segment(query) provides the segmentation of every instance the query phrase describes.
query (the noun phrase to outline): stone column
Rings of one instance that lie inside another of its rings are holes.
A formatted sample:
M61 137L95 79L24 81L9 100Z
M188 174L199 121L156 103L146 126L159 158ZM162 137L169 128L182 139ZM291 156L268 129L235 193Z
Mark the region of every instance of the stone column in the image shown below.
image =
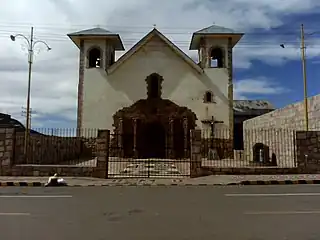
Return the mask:
M197 177L202 176L201 167L202 158L201 153L201 130L199 129L194 129L196 130L191 130L190 134L191 146L191 151L190 170L190 177L193 178Z
M169 158L171 159L175 157L174 154L175 154L174 147L174 119L170 118L169 123L169 139L170 137L169 143L170 141L169 150L170 150L169 153Z
M77 135L79 138L82 134L81 129L84 127L82 126L83 120L83 100L84 94L83 96L84 86L84 81L85 61L84 42L84 40L81 40L80 43L80 50L79 69L79 74L78 93L78 97L77 116Z
M205 38L201 38L200 41L199 57L200 63L201 68L207 68L208 66L209 60L208 51L208 47L207 49Z
M123 146L124 148L123 143L123 119L121 118L119 119L118 132L115 134L117 134L118 150L118 157L123 157L123 153L124 151Z
M228 38L228 48L227 52L228 62L228 89L229 109L229 137L231 142L232 140L232 150L233 148L233 137L234 131L233 133L234 127L234 120L233 101L233 61L232 38Z
M108 178L109 166L109 151L110 135L110 131L108 130L98 130L98 136L96 140L96 158L97 162L96 167L94 170L93 175L94 177L103 178Z
M183 118L183 122L184 138L184 158L188 158L188 140L189 142L188 135L188 118L186 117Z
M0 129L0 175L11 175L11 169L14 160L12 159L13 155L14 145L14 136L15 138L14 129L12 128L2 128L4 129Z
M136 158L138 157L137 146L137 119L133 119L133 145L134 157Z

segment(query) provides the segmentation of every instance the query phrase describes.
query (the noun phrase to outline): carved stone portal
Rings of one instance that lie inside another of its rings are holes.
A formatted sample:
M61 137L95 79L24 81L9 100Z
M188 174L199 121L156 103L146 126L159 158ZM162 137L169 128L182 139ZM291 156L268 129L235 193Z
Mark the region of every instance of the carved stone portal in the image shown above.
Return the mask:
M195 128L196 115L192 111L185 107L181 107L169 100L165 99L143 99L138 101L129 107L123 108L114 114L114 127L115 137L112 146L116 146L120 149L117 154L121 153L121 156L131 158L188 158L190 145L190 130Z
M155 74L151 74L153 81L147 78L148 86L148 98L139 100L132 105L121 109L115 113L113 117L114 121L114 130L115 136L112 140L112 147L111 154L128 158L170 158L174 159L181 158L188 158L190 153L190 130L195 128L196 116L190 109L178 105L167 99L161 99L161 83L163 79ZM119 150L117 152L113 151L113 146ZM158 78L158 84L156 81Z

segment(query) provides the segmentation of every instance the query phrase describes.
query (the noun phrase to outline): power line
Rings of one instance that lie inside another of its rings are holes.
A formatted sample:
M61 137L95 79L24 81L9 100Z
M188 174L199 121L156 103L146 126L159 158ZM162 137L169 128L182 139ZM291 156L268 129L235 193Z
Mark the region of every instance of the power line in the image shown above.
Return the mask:
M252 48L259 47L257 48L266 47L276 47L278 48L281 41L277 42L273 41L269 41L263 40L265 41L242 41L238 43L237 48ZM71 40L66 37L67 38L64 38L46 37L42 35L38 35L38 37L40 37L44 39L46 39L46 41L55 42L67 43L71 43ZM123 39L123 44L126 45L130 46L135 44L139 41L142 40L138 38L136 39ZM188 48L190 44L190 41L177 41L173 40L174 44L180 47L184 47ZM287 48L294 47L292 48L298 47L299 43L299 41L285 41ZM0 33L0 39L4 39L8 38L8 35L7 35ZM312 47L320 47L320 42L312 45ZM154 44L150 44L153 46L158 46L160 45Z
M78 31L82 29L92 28L97 26L108 29L116 29L116 32L135 34L144 34L152 29L152 26L137 26L103 25L71 25L70 27L66 27L62 24L60 28L59 25L42 24L43 25L36 25L36 29L49 30L54 30L73 31ZM299 35L299 29L293 29L289 31L283 31L283 29L275 29L271 32L267 32L261 29L263 31L249 32L245 32L245 35L255 36L276 35ZM181 35L188 34L192 34L197 31L204 27L197 28L171 27L158 27L163 33L176 35L183 34ZM31 24L4 24L0 22L0 28L10 28L11 31L14 28L19 28L19 30L22 28L30 28ZM313 32L320 30L320 29L308 29ZM170 31L163 31L165 30L172 30ZM143 28L146 31L142 31ZM131 30L124 30L129 29Z
M50 39L54 41L70 41L66 34L50 33L37 33L37 36L43 38ZM264 37L263 39L259 39L259 41L256 40L258 39L251 39L253 40L245 39L240 42L244 44L246 43L253 44L257 44L269 42L274 42L273 38L271 39L267 39ZM9 31L0 30L0 37L6 37L15 32ZM125 38L125 40L123 41L130 42L135 42L140 40L142 38ZM286 40L286 43L298 43L301 41L295 40ZM190 41L175 40L175 42L180 43L189 43ZM24 32L20 32L18 33L22 33ZM269 40L273 40L273 41L271 41Z
M70 29L87 28L91 28L95 26L98 26L104 28L109 28L126 29L124 28L133 29L150 29L154 27L154 24L150 25L114 25L98 24L100 23L94 24L73 24L68 27L67 28L65 24L49 23L45 23L47 24L37 24L36 26L37 28L56 29ZM171 27L166 26L162 26L157 24L157 27L161 29L176 30L185 30L196 31L205 28L203 25L201 26L186 27L182 26L174 26L176 27L170 26ZM34 25L34 23L22 22L0 22L0 26L4 26L12 28L13 27L25 27L29 28ZM299 27L295 28L292 27L292 31L290 32L298 33L299 31ZM283 29L278 28L274 28L274 31L283 31ZM308 28L305 29L308 30Z
M277 34L273 33L253 33L249 36L254 36L258 37L259 36L264 37L260 39L255 38L251 40L247 38L245 38L238 43L237 48L259 47L270 47L274 46L278 47L282 40L288 47L294 47L300 43L297 33L291 32L282 32ZM46 39L47 41L58 42L71 42L67 35L62 33L50 32L41 32L41 31L37 33L37 37ZM12 26L5 26L11 29L5 30L0 30L0 38L8 38L9 35L13 33L25 33L21 31L11 31ZM124 45L133 45L142 39L141 37L137 38L124 38L122 37ZM189 47L190 40L172 40L176 45L182 47ZM277 42L275 42L274 38L267 38L267 36L272 37L276 37L274 36L281 37L287 36L290 34L297 36L296 40L288 39L278 39L277 37ZM176 35L174 34L182 35L186 35L193 34L190 32L163 32L163 34L168 35ZM147 32L139 32L130 30L132 31L119 31L119 34L143 34L147 34ZM317 47L320 43L319 44L315 43L312 47ZM53 27L46 27L47 30ZM28 27L27 25L23 27ZM248 36L246 33L245 36ZM18 25L21 27L22 25Z

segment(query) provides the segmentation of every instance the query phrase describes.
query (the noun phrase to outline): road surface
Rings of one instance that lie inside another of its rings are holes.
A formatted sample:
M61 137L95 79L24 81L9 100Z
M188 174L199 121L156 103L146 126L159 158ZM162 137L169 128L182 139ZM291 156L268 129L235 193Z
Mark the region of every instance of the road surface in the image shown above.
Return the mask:
M236 186L222 187L108 187L73 188L0 188L0 240L65 240L96 240L115 239L119 240L164 239L186 239L226 239L249 240L280 239L298 240L305 239L320 239L320 186L308 185L291 186L252 186L240 187Z

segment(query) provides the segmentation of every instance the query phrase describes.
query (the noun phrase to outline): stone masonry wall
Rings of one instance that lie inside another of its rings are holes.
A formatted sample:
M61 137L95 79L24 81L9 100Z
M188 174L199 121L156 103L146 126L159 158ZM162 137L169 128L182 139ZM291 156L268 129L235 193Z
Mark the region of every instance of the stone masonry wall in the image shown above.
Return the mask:
M0 129L0 175L6 174L10 170L12 163L11 161L12 157L13 141L12 136L13 138L14 131L13 129L1 128Z
M243 126L244 129L271 128L282 128L289 129L287 128L298 130L304 130L305 123L304 120L304 105L303 101L293 104L291 104L283 108L275 110L271 112L248 120L244 121ZM315 130L320 129L320 121L319 123L320 115L320 95L312 97L308 99L309 121L309 129Z
M31 164L16 164L14 161L16 154L19 154L14 147L17 143L16 142L17 134L14 129L10 128L0 128L0 176L48 176L57 173L62 176L72 176L91 177L93 176L103 178L107 178L107 162L109 147L109 136L110 134L108 130L98 130L98 138L92 138L91 141L85 141L86 148L87 147L95 150L92 150L96 156L96 166L79 166L69 165L51 164L47 165ZM63 145L57 145L61 147Z
M304 168L312 171L313 170L320 170L320 131L300 131L296 133L297 151L297 157L298 167L300 168Z
M246 160L253 161L254 151L254 147L256 143L261 143L269 147L269 157L271 158L272 154L274 153L276 157L277 161L278 167L284 167L288 168L296 166L295 157L295 148L296 150L295 141L295 130L289 129L264 129L246 129L243 131L244 137L244 159Z
M292 167L296 165L295 160L296 152L295 131L300 130L304 130L305 125L304 116L304 103L302 101L271 112L252 119L247 120L243 123L244 145L244 151L245 157L251 161L253 160L253 152L252 154L253 146L257 143L262 143L268 145L270 148L270 154L275 153L280 167ZM309 129L314 130L320 130L320 95L318 95L308 99L309 115Z
M15 134L15 153L14 164L63 164L70 163L81 160L90 160L94 158L94 150L92 142L95 142L95 138L64 137L50 136L47 135L33 134L30 135L28 153L28 162L26 162L25 157L23 153L24 139L24 133L20 132Z

